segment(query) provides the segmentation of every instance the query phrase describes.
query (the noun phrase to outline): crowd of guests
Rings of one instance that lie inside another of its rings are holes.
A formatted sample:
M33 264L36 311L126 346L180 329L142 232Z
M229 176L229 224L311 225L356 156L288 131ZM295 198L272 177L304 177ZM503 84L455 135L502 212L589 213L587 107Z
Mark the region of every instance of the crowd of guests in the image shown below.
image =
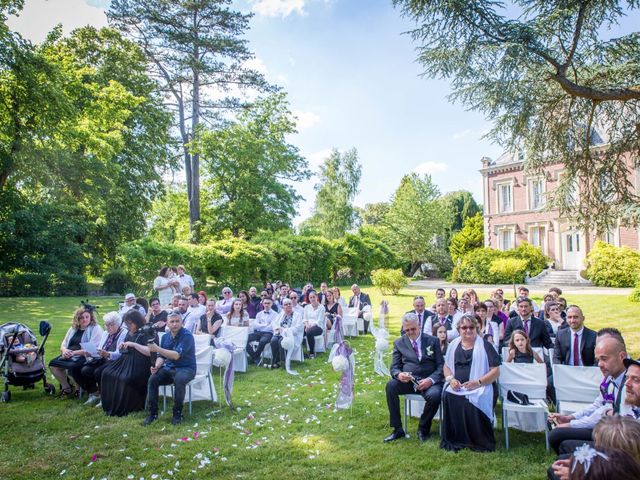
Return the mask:
M559 459L548 472L549 478L639 478L640 464L638 437L629 434L630 444L625 444L623 434L598 436L598 432L613 432L615 424L635 432L640 430L640 362L629 359L622 334L616 328L604 328L596 332L585 326L584 314L578 305L568 305L559 288L551 288L539 307L529 296L529 290L523 286L514 302L507 301L501 289L495 290L489 299L482 301L473 289L466 290L459 298L456 290L451 288L448 297L443 289L437 289L435 303L428 308L422 296L415 296L412 310L402 316L401 338L395 340L390 371L392 377L385 387L392 433L383 440L391 442L405 437L400 415L399 395L420 394L425 402L416 435L423 442L431 436L431 422L441 407L441 448L454 451L469 449L482 452L495 450L494 411L498 396L497 382L502 362L547 364L549 377L547 391L549 403L556 401L550 363L574 366L598 366L603 375L600 393L589 406L570 415L551 413L548 418L549 440ZM595 476L595 472L610 472L603 476ZM553 349L553 359L546 354Z
M638 443L622 450L615 435L598 434L617 425L634 432L640 419L640 363L628 357L624 339L616 328L604 328L597 332L586 327L583 311L577 305L568 305L559 288L551 288L539 307L529 296L529 290L522 286L515 301L509 302L498 288L483 302L472 288L464 291L437 289L435 303L427 307L423 296L413 298L413 309L403 315L400 336L395 342L386 394L392 433L383 440L390 442L406 437L401 422L399 396L417 392L426 400L416 436L422 441L429 439L433 417L441 407L441 448L449 450L494 451L496 444L493 427L500 365L504 362L548 364L548 396L551 404L556 399L550 363L578 366L598 366L604 375L599 395L589 407L569 415L549 414L550 443L560 458L548 471L549 478L579 478L572 473L600 470L624 464L627 472L635 472L640 459ZM316 340L332 329L347 310L364 320L365 331L369 329L367 311L371 311L371 299L354 284L348 301L342 297L340 289L323 283L316 290L310 282L298 290L282 282L268 283L260 291L254 287L235 293L225 286L219 298L209 298L205 291L194 291L193 280L180 265L174 270L164 266L153 284L159 294L148 301L127 293L119 311L104 315L104 330L96 323L95 310L88 304L77 310L61 347L61 354L50 362L51 371L60 383L62 397L74 396L75 390L71 381L89 394L88 404L97 403L110 416L148 409L145 425L157 420L159 386L174 384L173 423L180 423L186 386L196 371L194 335L208 335L212 345L226 326L243 326L251 329L245 351L257 366L267 345L271 346L273 368L279 368L285 354L281 344L288 331L306 341L308 358L315 358ZM166 333L158 343L158 332Z

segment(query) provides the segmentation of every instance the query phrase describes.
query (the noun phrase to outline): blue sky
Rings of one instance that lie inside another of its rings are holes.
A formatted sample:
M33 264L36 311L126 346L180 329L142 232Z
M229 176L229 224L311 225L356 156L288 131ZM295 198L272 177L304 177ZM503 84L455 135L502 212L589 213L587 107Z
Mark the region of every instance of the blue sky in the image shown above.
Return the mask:
M501 148L480 137L491 127L478 113L466 111L461 105L449 103L446 97L450 91L448 82L421 78L421 67L415 61L415 47L408 35L401 35L413 26L386 0L238 0L235 4L244 11L255 12L247 37L256 56L255 66L263 71L270 81L283 87L299 120L299 134L290 139L308 159L314 172L331 148L346 149L357 148L363 169L360 192L355 202L359 206L372 202L388 200L404 175L412 171L430 173L442 192L464 189L471 191L478 202L482 202L481 193L480 158L486 156L495 157L501 153ZM37 42L57 23L63 23L66 32L85 23L101 26L106 23L102 9L108 6L109 0L27 0L24 14L11 26ZM317 178L298 186L298 191L306 198L296 222L308 216L314 201L313 186ZM640 19L638 15L623 24L623 29L633 28Z

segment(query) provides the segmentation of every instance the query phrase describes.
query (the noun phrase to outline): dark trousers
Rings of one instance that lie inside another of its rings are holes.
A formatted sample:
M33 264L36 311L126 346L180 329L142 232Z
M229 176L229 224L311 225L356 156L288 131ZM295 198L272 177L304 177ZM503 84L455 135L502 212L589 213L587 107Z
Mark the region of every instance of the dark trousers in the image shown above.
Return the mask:
M259 359L262 353L267 344L271 341L273 334L272 332L254 332L248 335L247 346L246 350L249 354L254 360ZM258 341L258 346L255 352L249 347L249 343Z
M190 369L184 368L179 369L162 367L154 374L149 377L148 384L147 400L148 410L151 415L157 415L158 409L159 386L174 384L174 390L173 395L174 399L173 412L173 416L180 416L182 411L186 390L186 386L195 376L195 371Z
M280 335L274 335L270 342L272 354L272 361L275 365L275 363L281 363L284 351L281 346L281 344L283 337Z
M305 333L308 342L309 348L309 353L314 355L315 351L315 337L320 335L324 332L319 326L315 325L308 329Z
M561 452L560 447L563 442L570 441L578 441L580 445L586 441L587 442L592 441L592 428L575 428L569 427L567 428L554 428L549 435L549 442L556 454L563 453L574 453L572 452Z
M428 435L431 428L432 421L439 407L442 393L442 386L438 384L433 385L429 388L421 392L415 392L412 382L404 383L392 378L386 385L386 394L387 404L390 416L390 426L395 429L402 429L402 421L400 411L399 396L407 394L421 394L425 401L425 406L419 422L419 429Z
M104 358L93 362L86 363L76 375L74 378L80 387L91 394L95 393L99 388L99 384L102 372L108 363Z

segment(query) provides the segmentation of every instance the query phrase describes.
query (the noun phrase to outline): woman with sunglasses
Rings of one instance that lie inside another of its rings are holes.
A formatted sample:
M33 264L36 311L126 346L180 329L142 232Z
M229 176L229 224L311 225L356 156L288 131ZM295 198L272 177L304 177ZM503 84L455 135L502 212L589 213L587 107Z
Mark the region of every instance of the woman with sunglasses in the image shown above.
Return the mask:
M448 450L456 451L466 448L479 452L494 451L496 444L493 429L495 388L493 384L499 375L500 358L494 347L479 335L479 325L475 315L464 314L457 326L460 336L454 339L449 345L445 359L444 373L447 384L445 388L442 401L443 415L443 424L441 448Z
M560 305L556 302L549 301L545 303L544 310L544 321L550 336L554 342L558 331L560 329L568 327L568 325L562 317L561 314Z

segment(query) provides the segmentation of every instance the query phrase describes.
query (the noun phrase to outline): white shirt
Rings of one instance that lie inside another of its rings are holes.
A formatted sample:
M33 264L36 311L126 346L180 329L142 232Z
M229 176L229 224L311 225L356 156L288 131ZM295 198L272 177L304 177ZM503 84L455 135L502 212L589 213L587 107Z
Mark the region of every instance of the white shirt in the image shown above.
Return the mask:
M294 310L292 314L292 325L287 328L293 329L293 332L297 332L303 329L302 315ZM276 329L282 329L281 325L281 321L286 317L284 311L274 318L271 325L272 329L275 333Z
M196 329L200 316L197 316L193 310L186 309L188 310L183 314L182 319L184 327L189 330L192 334L195 333Z
M182 290L185 286L189 286L192 290L194 286L194 282L191 276L185 273L186 274L178 275L177 277L180 284L180 290Z
M225 299L217 301L215 310L222 316L230 312L235 298L231 298L226 300Z
M300 304L296 304L293 308L294 312L298 312L301 317L304 315L304 306L303 308Z
M572 414L575 419L570 421L571 427L576 428L593 428L607 411L613 408L610 404L604 402L602 393L601 392L592 404L580 411ZM621 388L623 388L622 381L625 374L624 370L614 381L616 385L615 403L617 403L618 395L625 395L627 392L621 392ZM620 403L621 411L624 402L624 398L622 398Z
M141 305L135 304L130 306L125 303L120 310L119 313L121 317L130 310L136 307L137 310L141 313L143 317L146 317L146 313L145 309Z
M272 323L279 315L272 309L269 310L263 310L257 313L256 317L253 323L253 330L259 332L273 332Z
M200 319L202 315L206 314L206 310L205 306L199 304L195 306L189 306L187 310L187 312L191 312L191 314L195 316L196 319Z
M316 325L320 327L324 331L323 325L324 325L325 308L321 305L318 305L317 309L314 309L312 305L310 304L304 307L304 315L303 317L304 321L308 322L311 326Z

